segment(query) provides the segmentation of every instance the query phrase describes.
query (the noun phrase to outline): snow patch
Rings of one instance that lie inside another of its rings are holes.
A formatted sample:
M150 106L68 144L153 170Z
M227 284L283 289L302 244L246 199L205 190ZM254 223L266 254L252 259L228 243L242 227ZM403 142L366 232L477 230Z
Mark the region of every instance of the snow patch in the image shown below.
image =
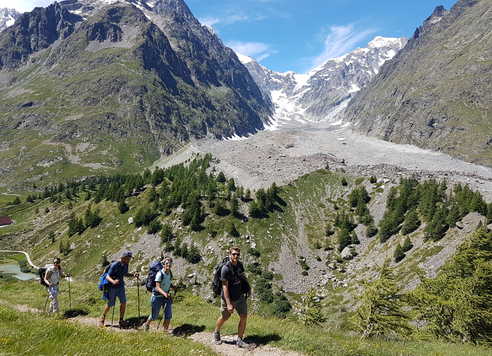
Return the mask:
M241 62L241 63L245 64L249 63L254 62L254 59L250 57L239 53L240 52L235 52L238 58Z
M368 45L369 48L376 48L389 47L393 46L398 45L401 43L401 39L397 38L389 38L378 36L376 36Z

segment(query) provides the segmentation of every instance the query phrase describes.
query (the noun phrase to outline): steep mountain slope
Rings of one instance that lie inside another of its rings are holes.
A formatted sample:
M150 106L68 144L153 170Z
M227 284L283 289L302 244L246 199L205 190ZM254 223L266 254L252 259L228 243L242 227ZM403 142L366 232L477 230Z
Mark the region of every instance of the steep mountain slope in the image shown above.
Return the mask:
M1 32L8 27L12 26L17 18L21 15L21 14L14 9L4 8L0 8L0 32Z
M181 0L159 0L154 12L128 2L105 3L99 0L91 11L70 13L69 8L78 4L68 1L22 15L17 23L0 34L0 139L0 159L3 184L14 181L20 175L27 181L38 181L47 175L52 180L55 173L70 177L90 174L95 170L131 170L148 165L163 153L170 153L193 138L209 136L220 137L251 133L261 129L270 116L270 102L264 98L248 72L230 49L226 48L216 36L201 26Z
M395 59L384 66L379 74L349 105L344 115L345 119L353 123L356 129L364 133L377 136L398 143L408 143L427 148L443 151L466 160L492 166L492 121L491 117L492 91L490 76L492 72L492 29L491 25L492 2L485 0L460 0L449 12L439 6L417 31L406 47L399 53Z
M338 58L331 59L306 74L297 74L293 72L279 73L274 72L262 66L252 59L245 56L240 57L265 95L271 97L276 107L276 118L281 120L287 118L291 119L317 121L329 119L337 111L344 107L354 94L369 83L384 63L394 57L406 44L406 39L400 38L389 38L377 37L369 43L367 48L361 48Z

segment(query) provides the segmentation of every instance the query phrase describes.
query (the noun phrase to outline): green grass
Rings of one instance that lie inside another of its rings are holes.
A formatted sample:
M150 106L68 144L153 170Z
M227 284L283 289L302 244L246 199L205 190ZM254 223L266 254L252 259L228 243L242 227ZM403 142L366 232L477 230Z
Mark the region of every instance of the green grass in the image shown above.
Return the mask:
M0 332L3 348L12 354L20 354L28 351L27 347L33 347L32 354L42 355L61 354L84 354L91 349L104 350L104 344L114 342L112 352L128 352L132 355L140 355L143 351L144 344L146 349L168 351L173 350L174 354L184 354L193 350L209 354L207 350L186 340L146 334L142 332L118 334L87 327L78 326L68 322L38 315L15 313L3 306L0 310ZM470 345L417 340L397 341L376 339L362 340L350 332L340 329L333 329L331 325L318 328L307 328L294 319L281 320L273 318L266 318L253 314L248 321L247 335L251 341L267 340L268 345L301 352L307 355L360 356L418 356L449 356L479 356L492 355L492 349ZM204 326L211 333L220 308L205 302L202 298L184 292L175 302L172 326L177 327L186 323L198 326ZM14 304L26 304L41 309L45 300L44 291L37 282L0 281L1 299ZM75 282L72 286L73 308L85 307L93 317L98 317L104 304L100 297L95 283ZM136 287L129 287L127 292L129 301L127 317L136 317ZM238 319L235 315L225 324L223 335L235 333ZM149 312L149 296L140 289L142 315ZM62 285L60 299L63 310L68 309L67 285L65 281ZM76 334L77 341L69 342ZM22 343L26 339L30 339L30 343ZM51 333L46 334L46 329L51 329ZM60 349L65 346L69 349ZM129 345L134 345L130 350Z
M99 355L119 354L132 355L147 355L151 352L158 354L189 355L215 355L212 351L204 346L185 339L162 335L157 336L147 333L122 333L112 332L91 327L78 325L69 321L59 320L35 314L19 313L0 305L0 346L2 355L89 355L95 353Z

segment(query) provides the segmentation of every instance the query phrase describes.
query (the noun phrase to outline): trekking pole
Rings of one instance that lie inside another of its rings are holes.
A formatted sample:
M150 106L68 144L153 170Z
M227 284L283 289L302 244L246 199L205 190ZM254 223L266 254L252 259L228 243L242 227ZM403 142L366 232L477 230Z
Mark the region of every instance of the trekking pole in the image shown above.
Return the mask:
M137 307L138 315L138 322L140 322L140 299L139 286L140 288L139 276L137 276L137 297L138 303Z
M70 276L66 279L68 279L69 295L69 308L72 309L71 296L71 278Z
M47 295L43 311L44 311L45 314L47 314L47 306L49 298L49 292L48 295Z

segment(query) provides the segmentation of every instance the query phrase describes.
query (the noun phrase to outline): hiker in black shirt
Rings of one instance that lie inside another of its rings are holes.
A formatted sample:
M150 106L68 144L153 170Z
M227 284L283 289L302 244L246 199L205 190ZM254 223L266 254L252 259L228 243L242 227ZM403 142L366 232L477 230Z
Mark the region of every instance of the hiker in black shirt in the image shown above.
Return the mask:
M240 248L234 247L229 250L229 261L222 267L221 274L222 287L221 300L221 317L217 320L214 335L214 341L217 345L221 343L220 330L223 325L229 318L235 309L239 315L240 319L238 327L238 337L236 343L237 347L248 348L249 346L243 339L247 321L247 302L244 287L245 284L249 285L244 274L244 269L242 264L239 260L240 252Z

